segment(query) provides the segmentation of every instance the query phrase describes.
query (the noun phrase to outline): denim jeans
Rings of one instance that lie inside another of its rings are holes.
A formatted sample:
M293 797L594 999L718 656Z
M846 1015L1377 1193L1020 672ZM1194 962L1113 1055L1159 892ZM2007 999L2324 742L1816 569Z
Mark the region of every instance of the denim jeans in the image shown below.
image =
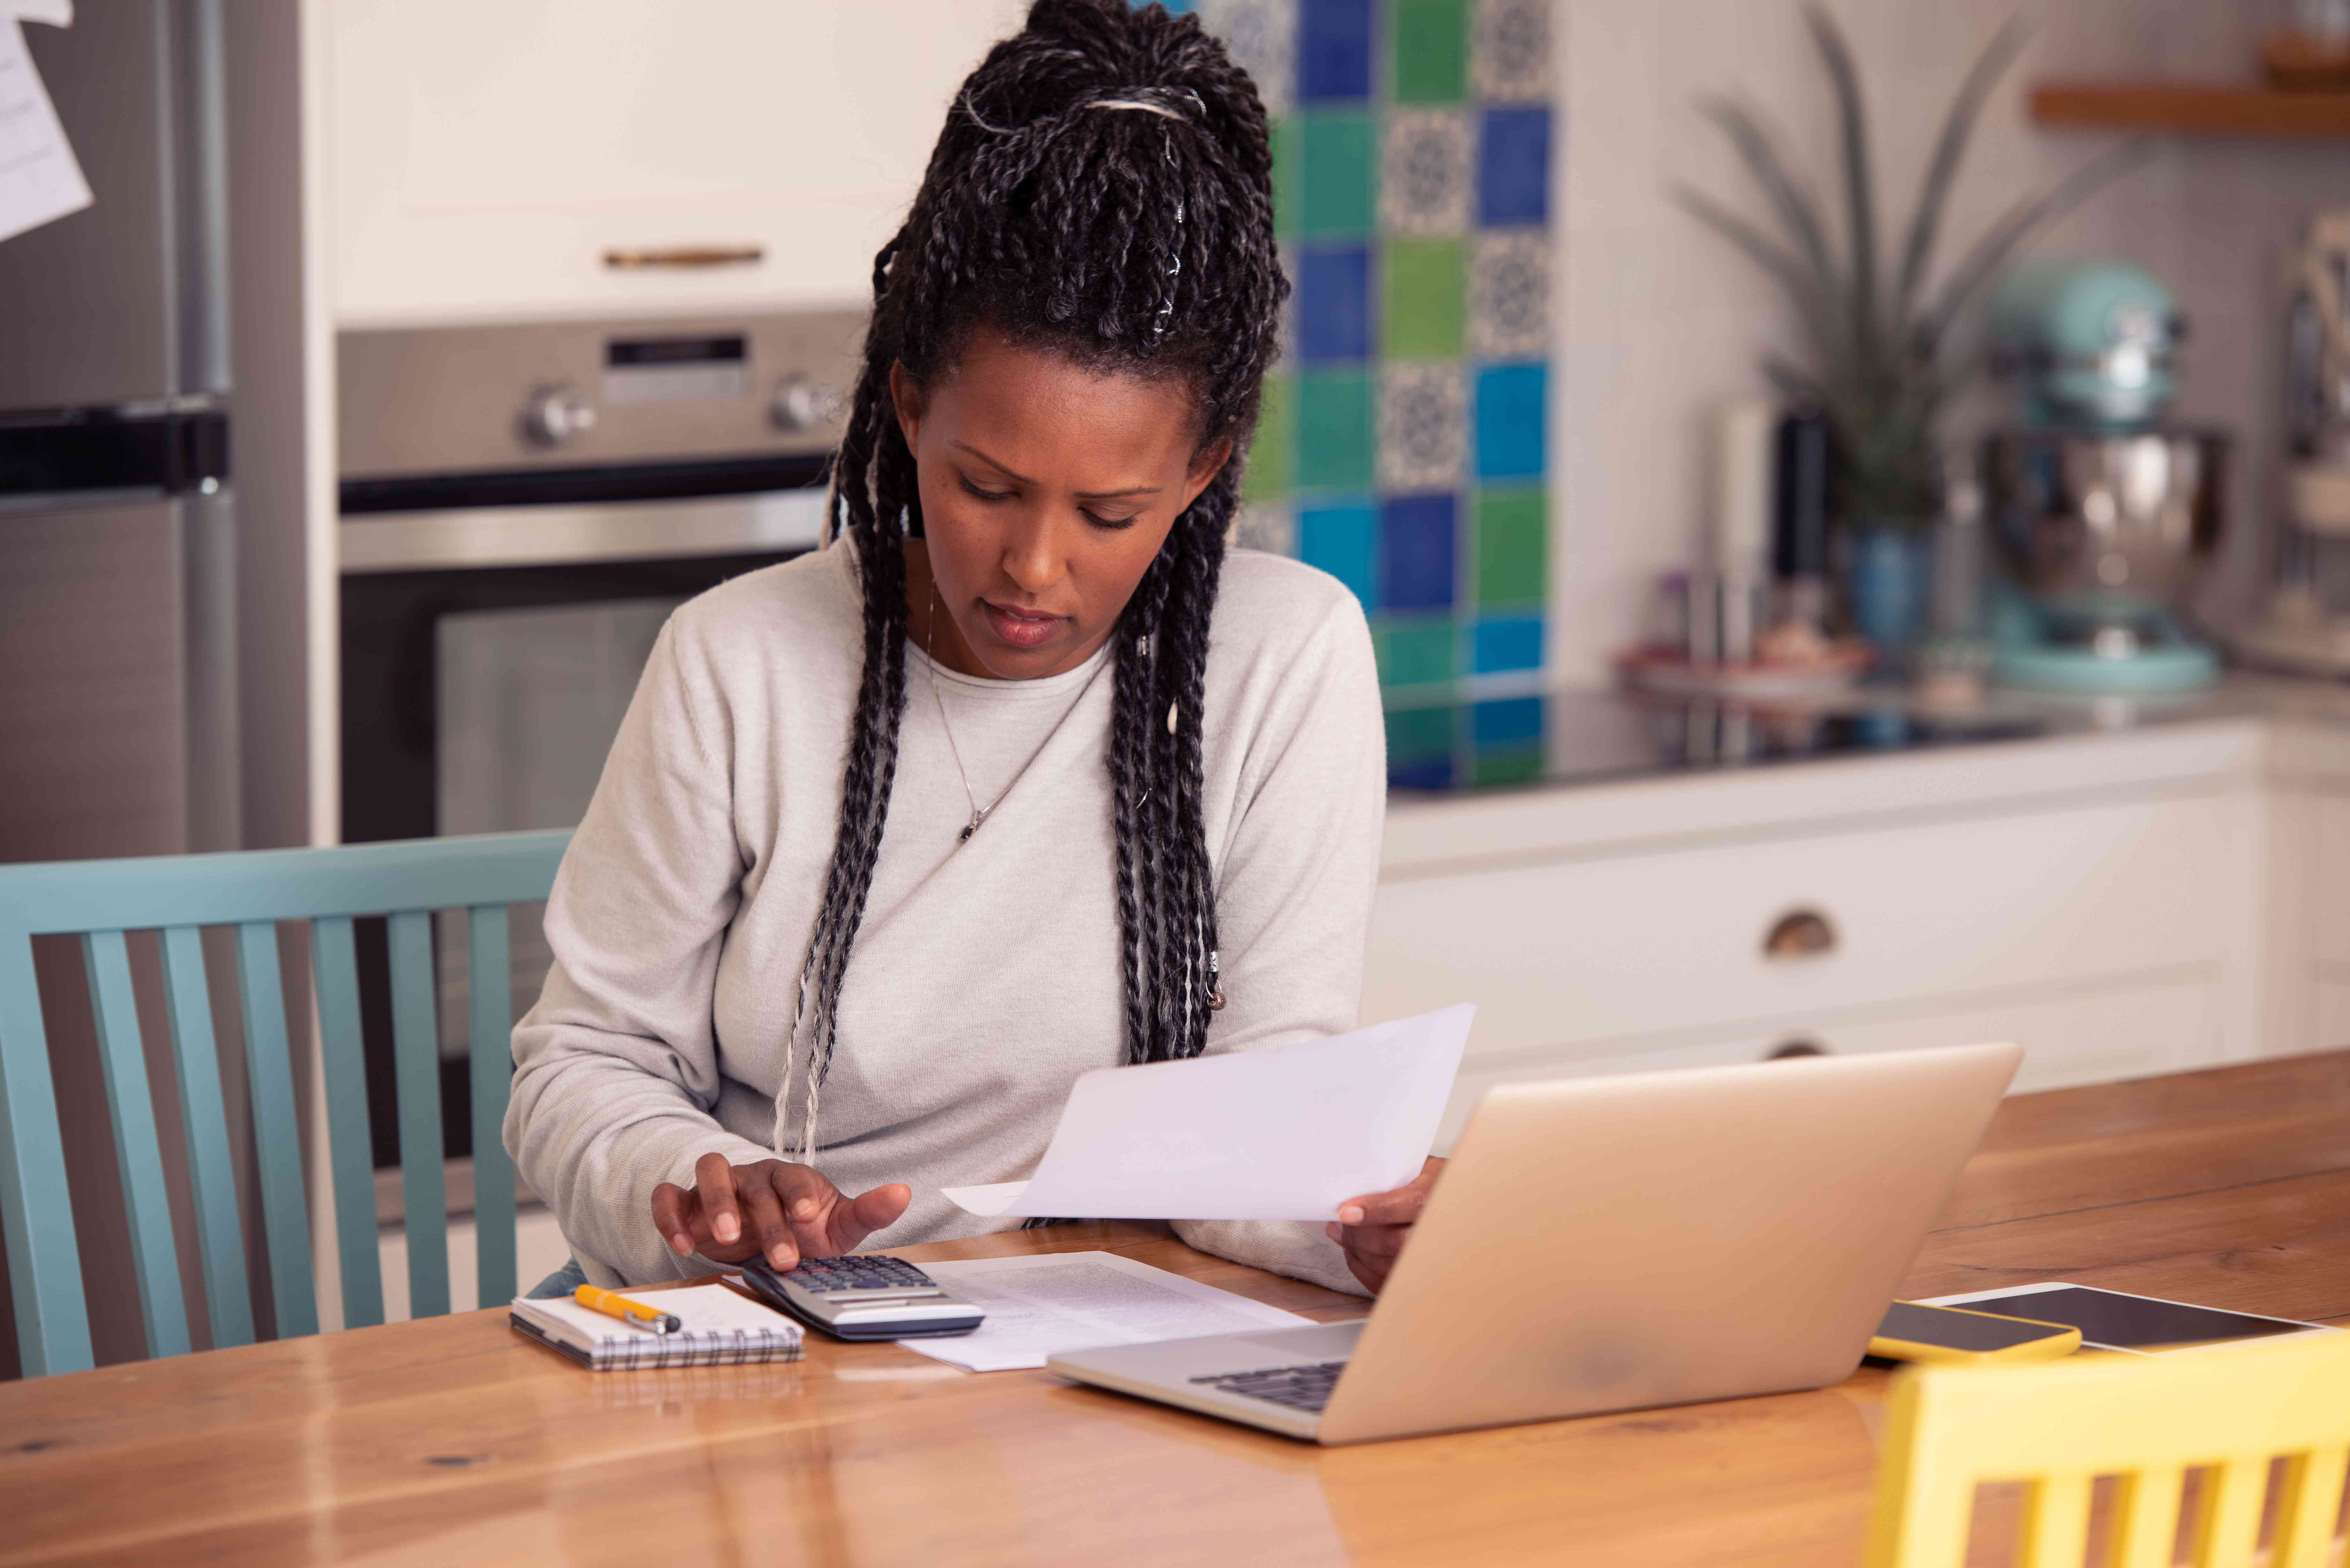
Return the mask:
M547 1276L525 1293L527 1299L552 1299L570 1297L577 1286L588 1282L582 1267L576 1258L571 1258L560 1268Z

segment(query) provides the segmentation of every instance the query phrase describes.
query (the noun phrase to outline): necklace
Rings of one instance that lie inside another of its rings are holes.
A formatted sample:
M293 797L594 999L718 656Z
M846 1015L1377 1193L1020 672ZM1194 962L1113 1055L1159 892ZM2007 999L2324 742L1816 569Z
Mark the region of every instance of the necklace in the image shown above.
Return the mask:
M1016 786L1058 730L1058 723L993 800L983 807L978 802L946 712L936 679L934 652L936 624L940 610L934 579L931 587L929 619L925 641L925 674L972 815L957 836L957 848L965 844ZM1098 667L1079 692L1069 711L1081 702L1101 673Z

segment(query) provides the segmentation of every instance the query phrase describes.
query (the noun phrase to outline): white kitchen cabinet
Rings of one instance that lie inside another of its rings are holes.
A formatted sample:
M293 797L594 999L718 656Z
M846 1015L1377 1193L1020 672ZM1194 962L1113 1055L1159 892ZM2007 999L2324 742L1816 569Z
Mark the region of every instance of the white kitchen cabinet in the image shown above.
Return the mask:
M1370 934L1363 1016L1378 1022L1468 999L1480 1006L1447 1136L1486 1085L1500 1082L1756 1060L1793 1044L1844 1054L2012 1038L2028 1048L2017 1087L2036 1089L2175 1070L2276 1049L2262 1034L2267 732L2257 722L2228 721L2162 730L1451 800L1396 800Z
M1020 0L695 0L687 5L641 0L335 0L310 11L320 27L332 306L340 326L619 314L641 315L861 303L869 296L870 262L910 203L953 90L993 41L1018 29ZM759 261L690 268L608 266L607 252L755 248Z
M2213 980L2188 978L2170 983L2130 983L2043 1000L2019 999L1946 1012L1900 1010L1816 1019L1803 1028L1733 1030L1712 1038L1648 1037L1612 1043L1594 1055L1568 1052L1479 1053L1463 1067L1447 1107L1439 1147L1449 1147L1486 1089L1499 1084L1763 1061L1783 1054L1846 1054L2006 1041L2022 1044L2027 1054L2012 1090L2023 1093L2149 1075L2207 1064L2220 1057L2222 1043L2223 989ZM2344 1023L2350 1025L2350 987L2344 987Z
M2345 694L2344 710L2326 723L2274 722L2270 768L2265 947L2271 1035L2281 1050L2319 1050L2350 1045L2350 694Z

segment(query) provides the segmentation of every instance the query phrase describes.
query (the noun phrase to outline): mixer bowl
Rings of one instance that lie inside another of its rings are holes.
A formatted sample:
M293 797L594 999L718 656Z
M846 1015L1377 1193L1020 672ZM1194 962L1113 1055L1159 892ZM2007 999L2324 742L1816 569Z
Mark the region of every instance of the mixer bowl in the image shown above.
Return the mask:
M2137 621L2178 601L2189 590L2218 545L2228 441L2222 432L2173 429L2137 432L2053 428L1998 431L1987 438L1984 450L1985 498L1991 528L2018 587L2044 610L2087 629Z

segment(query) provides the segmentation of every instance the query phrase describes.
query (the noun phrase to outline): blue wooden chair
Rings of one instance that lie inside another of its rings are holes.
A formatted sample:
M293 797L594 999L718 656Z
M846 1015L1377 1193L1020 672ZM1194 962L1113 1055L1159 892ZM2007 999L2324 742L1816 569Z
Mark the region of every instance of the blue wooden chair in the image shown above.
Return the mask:
M466 910L471 1007L470 1089L475 1139L475 1210L481 1302L502 1303L515 1293L514 1175L499 1135L511 1083L507 907L546 898L570 835L558 831L305 849L0 867L0 1215L25 1376L89 1368L93 1353L30 939L57 933L82 938L150 1354L183 1354L191 1344L158 1137L134 1003L126 931L158 929L213 1345L251 1344L255 1326L200 929L234 926L270 1283L279 1336L317 1333L318 1318L288 1044L307 1037L284 1017L276 922L304 919L310 927L344 1317L350 1327L383 1322L367 1094L362 1059L353 917L387 915L398 1112L411 1313L419 1317L450 1311L432 913Z

